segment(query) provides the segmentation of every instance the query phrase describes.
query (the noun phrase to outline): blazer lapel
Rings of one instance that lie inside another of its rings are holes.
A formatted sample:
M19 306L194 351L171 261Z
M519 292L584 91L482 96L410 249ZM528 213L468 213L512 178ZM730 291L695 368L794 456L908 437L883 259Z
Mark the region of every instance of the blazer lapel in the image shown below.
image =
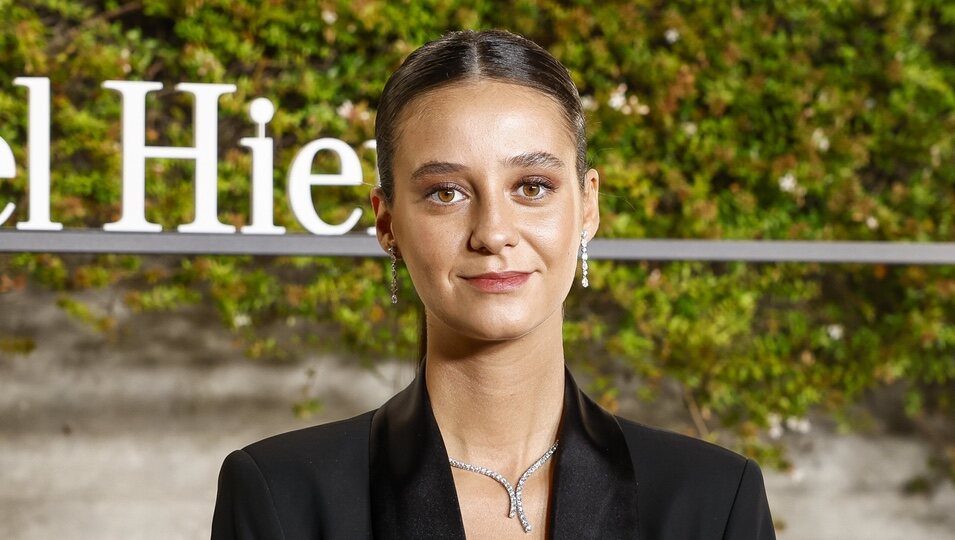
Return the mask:
M628 446L616 418L598 405L579 389L569 370L565 368L565 395L556 465L549 508L549 518L551 537L556 540L588 538L638 539L637 484Z
M370 487L373 533L375 539L465 539L464 528L445 446L432 411L425 384L424 361L421 361L413 382L378 409L372 419L370 438Z
M370 438L370 491L373 532L376 539L465 539L464 527L446 450L430 404L422 361L413 382L376 411L372 420ZM637 486L628 448L622 432L614 416L589 399L577 386L569 370L565 366L565 393L548 517L550 537L556 540L587 538L637 538Z

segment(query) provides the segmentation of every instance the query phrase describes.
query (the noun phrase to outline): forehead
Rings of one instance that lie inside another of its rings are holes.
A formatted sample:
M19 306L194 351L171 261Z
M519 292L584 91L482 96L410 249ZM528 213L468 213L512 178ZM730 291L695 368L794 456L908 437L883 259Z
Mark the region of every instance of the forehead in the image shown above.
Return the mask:
M561 107L553 98L535 89L516 84L486 80L478 80L450 85L434 90L415 99L402 111L394 164L397 173L405 172L422 163L435 160L460 162L467 164L476 160L487 163L506 159L514 155L532 152L548 152L559 157L569 164L573 163L576 150L574 136L568 126Z

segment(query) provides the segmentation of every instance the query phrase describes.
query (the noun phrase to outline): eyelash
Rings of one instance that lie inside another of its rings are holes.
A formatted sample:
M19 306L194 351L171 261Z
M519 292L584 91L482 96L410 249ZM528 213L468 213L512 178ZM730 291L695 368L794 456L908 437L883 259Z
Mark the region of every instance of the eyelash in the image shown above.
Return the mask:
M544 177L529 177L522 180L516 189L519 189L526 185L531 185L538 186L544 189L538 197L526 197L530 200L540 200L549 192L556 191L556 186L548 179ZM463 190L455 184L451 183L442 183L433 186L426 194L426 198L437 204L444 205L454 204L460 201L444 202L436 199L435 195L439 192L448 190L457 192L463 194Z
M437 193L448 190L462 193L460 187L452 183L441 183L433 186L426 192L426 198L437 204L444 205L454 204L456 201L449 203L443 202L436 198Z
M530 178L526 178L519 186L519 188L528 185L534 185L543 188L542 194L537 197L532 197L531 200L537 200L543 198L548 192L552 192L556 190L556 187L554 183L545 177L532 177Z

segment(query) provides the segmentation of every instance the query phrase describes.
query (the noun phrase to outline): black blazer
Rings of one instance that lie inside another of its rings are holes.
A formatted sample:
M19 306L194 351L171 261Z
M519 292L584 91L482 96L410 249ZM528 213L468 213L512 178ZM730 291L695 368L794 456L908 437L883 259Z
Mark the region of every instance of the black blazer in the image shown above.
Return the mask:
M427 396L423 361L413 382L378 409L348 419L273 436L231 453L222 464L212 527L212 539L465 539L464 530L447 454ZM552 539L775 539L775 535L760 470L755 462L713 444L670 432L654 429L610 414L582 393L566 368L565 394L548 516L548 529ZM502 497L502 518L507 516L506 498Z

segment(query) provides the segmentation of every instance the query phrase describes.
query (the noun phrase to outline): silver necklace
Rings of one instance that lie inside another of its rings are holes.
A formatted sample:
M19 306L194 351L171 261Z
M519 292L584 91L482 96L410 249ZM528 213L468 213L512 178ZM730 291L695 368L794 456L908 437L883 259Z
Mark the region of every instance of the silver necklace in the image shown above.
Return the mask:
M532 527L524 511L522 495L524 486L529 477L553 456L559 443L556 441L551 447L521 475L515 488L500 474L490 469L461 462L449 457L450 466L484 475L498 481L505 489L509 497L509 519L517 515L525 532L530 534Z

